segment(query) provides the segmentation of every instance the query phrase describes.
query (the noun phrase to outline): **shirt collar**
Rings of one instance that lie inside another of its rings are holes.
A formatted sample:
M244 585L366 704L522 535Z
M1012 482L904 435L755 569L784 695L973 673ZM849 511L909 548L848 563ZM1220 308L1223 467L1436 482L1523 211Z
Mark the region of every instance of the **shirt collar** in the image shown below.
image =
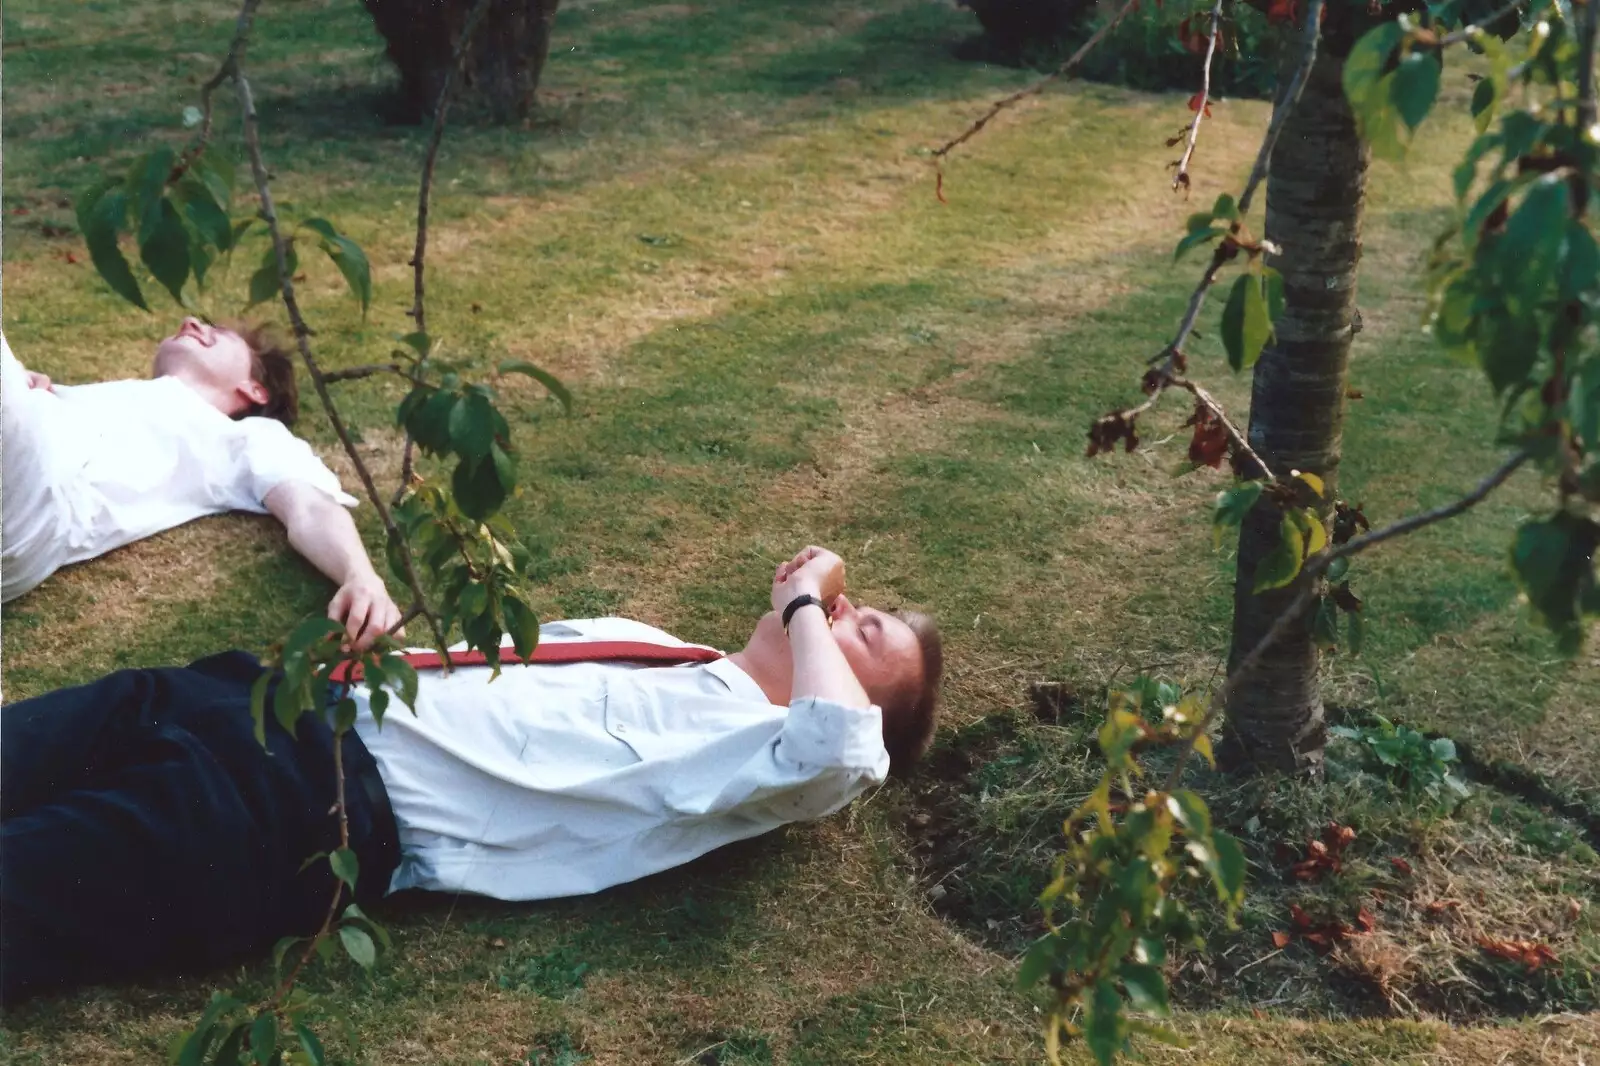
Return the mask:
M706 671L724 683L732 694L740 698L768 704L770 700L755 681L729 658L724 658L704 664Z

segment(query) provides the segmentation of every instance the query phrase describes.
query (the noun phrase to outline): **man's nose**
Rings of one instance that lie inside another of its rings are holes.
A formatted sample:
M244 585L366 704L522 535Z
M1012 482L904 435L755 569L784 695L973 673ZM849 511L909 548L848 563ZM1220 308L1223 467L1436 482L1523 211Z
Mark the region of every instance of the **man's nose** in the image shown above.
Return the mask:
M844 594L840 593L834 600L830 613L830 617L836 620L840 618L853 609L853 606Z

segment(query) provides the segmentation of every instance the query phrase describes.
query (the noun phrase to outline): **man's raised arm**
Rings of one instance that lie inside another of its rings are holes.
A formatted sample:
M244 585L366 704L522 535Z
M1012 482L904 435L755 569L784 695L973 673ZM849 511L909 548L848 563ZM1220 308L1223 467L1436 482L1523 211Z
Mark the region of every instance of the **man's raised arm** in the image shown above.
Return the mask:
M344 624L354 647L361 651L400 621L401 613L372 565L350 514L324 491L304 481L289 480L276 485L264 498L265 507L284 524L291 546L339 586L327 609L329 617Z
M799 597L812 596L818 603L797 608L789 617L788 630L793 666L792 700L814 697L861 709L870 706L872 702L830 632L828 607L844 590L844 564L836 554L813 545L777 568L772 589L772 606L781 616Z

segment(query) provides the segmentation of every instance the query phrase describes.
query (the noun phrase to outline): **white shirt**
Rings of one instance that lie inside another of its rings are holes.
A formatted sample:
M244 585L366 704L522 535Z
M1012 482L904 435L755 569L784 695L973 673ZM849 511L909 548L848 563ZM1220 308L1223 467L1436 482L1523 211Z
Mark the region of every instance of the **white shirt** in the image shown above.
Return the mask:
M3 598L8 600L36 585L58 567L85 560L205 515L233 510L266 513L265 496L285 481L307 481L349 508L357 505L306 442L295 437L282 422L264 417L228 418L178 379L125 380L78 386L57 386L51 391L29 389L8 346L0 354L5 363L5 475L27 481L28 501L18 506L14 492L7 495Z
M492 684L487 666L421 673L416 715L392 702L380 730L369 715L366 689L357 687L357 733L375 758L398 823L402 858L389 888L459 891L513 901L588 894L682 864L726 844L765 833L786 823L824 817L886 778L889 766L878 707L852 708L813 697L773 706L752 679L730 661L689 666L643 667L614 663L508 666ZM551 623L541 627L541 641L640 640L677 645L684 643L644 623L611 618Z

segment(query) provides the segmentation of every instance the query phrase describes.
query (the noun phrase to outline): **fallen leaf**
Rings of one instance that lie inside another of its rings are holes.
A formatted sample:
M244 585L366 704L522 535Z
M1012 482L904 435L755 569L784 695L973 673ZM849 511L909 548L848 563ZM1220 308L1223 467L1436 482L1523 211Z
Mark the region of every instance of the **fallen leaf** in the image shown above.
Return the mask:
M1408 861L1401 857L1395 856L1390 858L1390 862L1396 871L1403 875L1408 876L1413 875L1413 870Z
M1431 901L1425 906L1425 910L1429 916L1437 917L1448 910L1455 910L1461 908L1461 901L1454 899L1446 899Z
M1582 913L1583 905L1578 899L1574 898L1568 900L1566 911L1568 922L1576 922Z
M1529 940L1507 940L1491 938L1480 934L1478 938L1479 945L1485 952L1507 960L1524 965L1530 974L1546 963L1559 964L1559 959L1549 947L1543 943Z
M1358 912L1356 923L1364 932L1372 932L1376 927L1376 918L1363 906Z
M1271 935L1272 941L1275 947L1279 949L1283 949L1287 947L1291 940L1291 936L1288 932L1274 930Z
M1290 915L1293 922L1296 927L1302 929L1309 929L1313 925L1309 917L1298 904L1291 904L1290 909Z

